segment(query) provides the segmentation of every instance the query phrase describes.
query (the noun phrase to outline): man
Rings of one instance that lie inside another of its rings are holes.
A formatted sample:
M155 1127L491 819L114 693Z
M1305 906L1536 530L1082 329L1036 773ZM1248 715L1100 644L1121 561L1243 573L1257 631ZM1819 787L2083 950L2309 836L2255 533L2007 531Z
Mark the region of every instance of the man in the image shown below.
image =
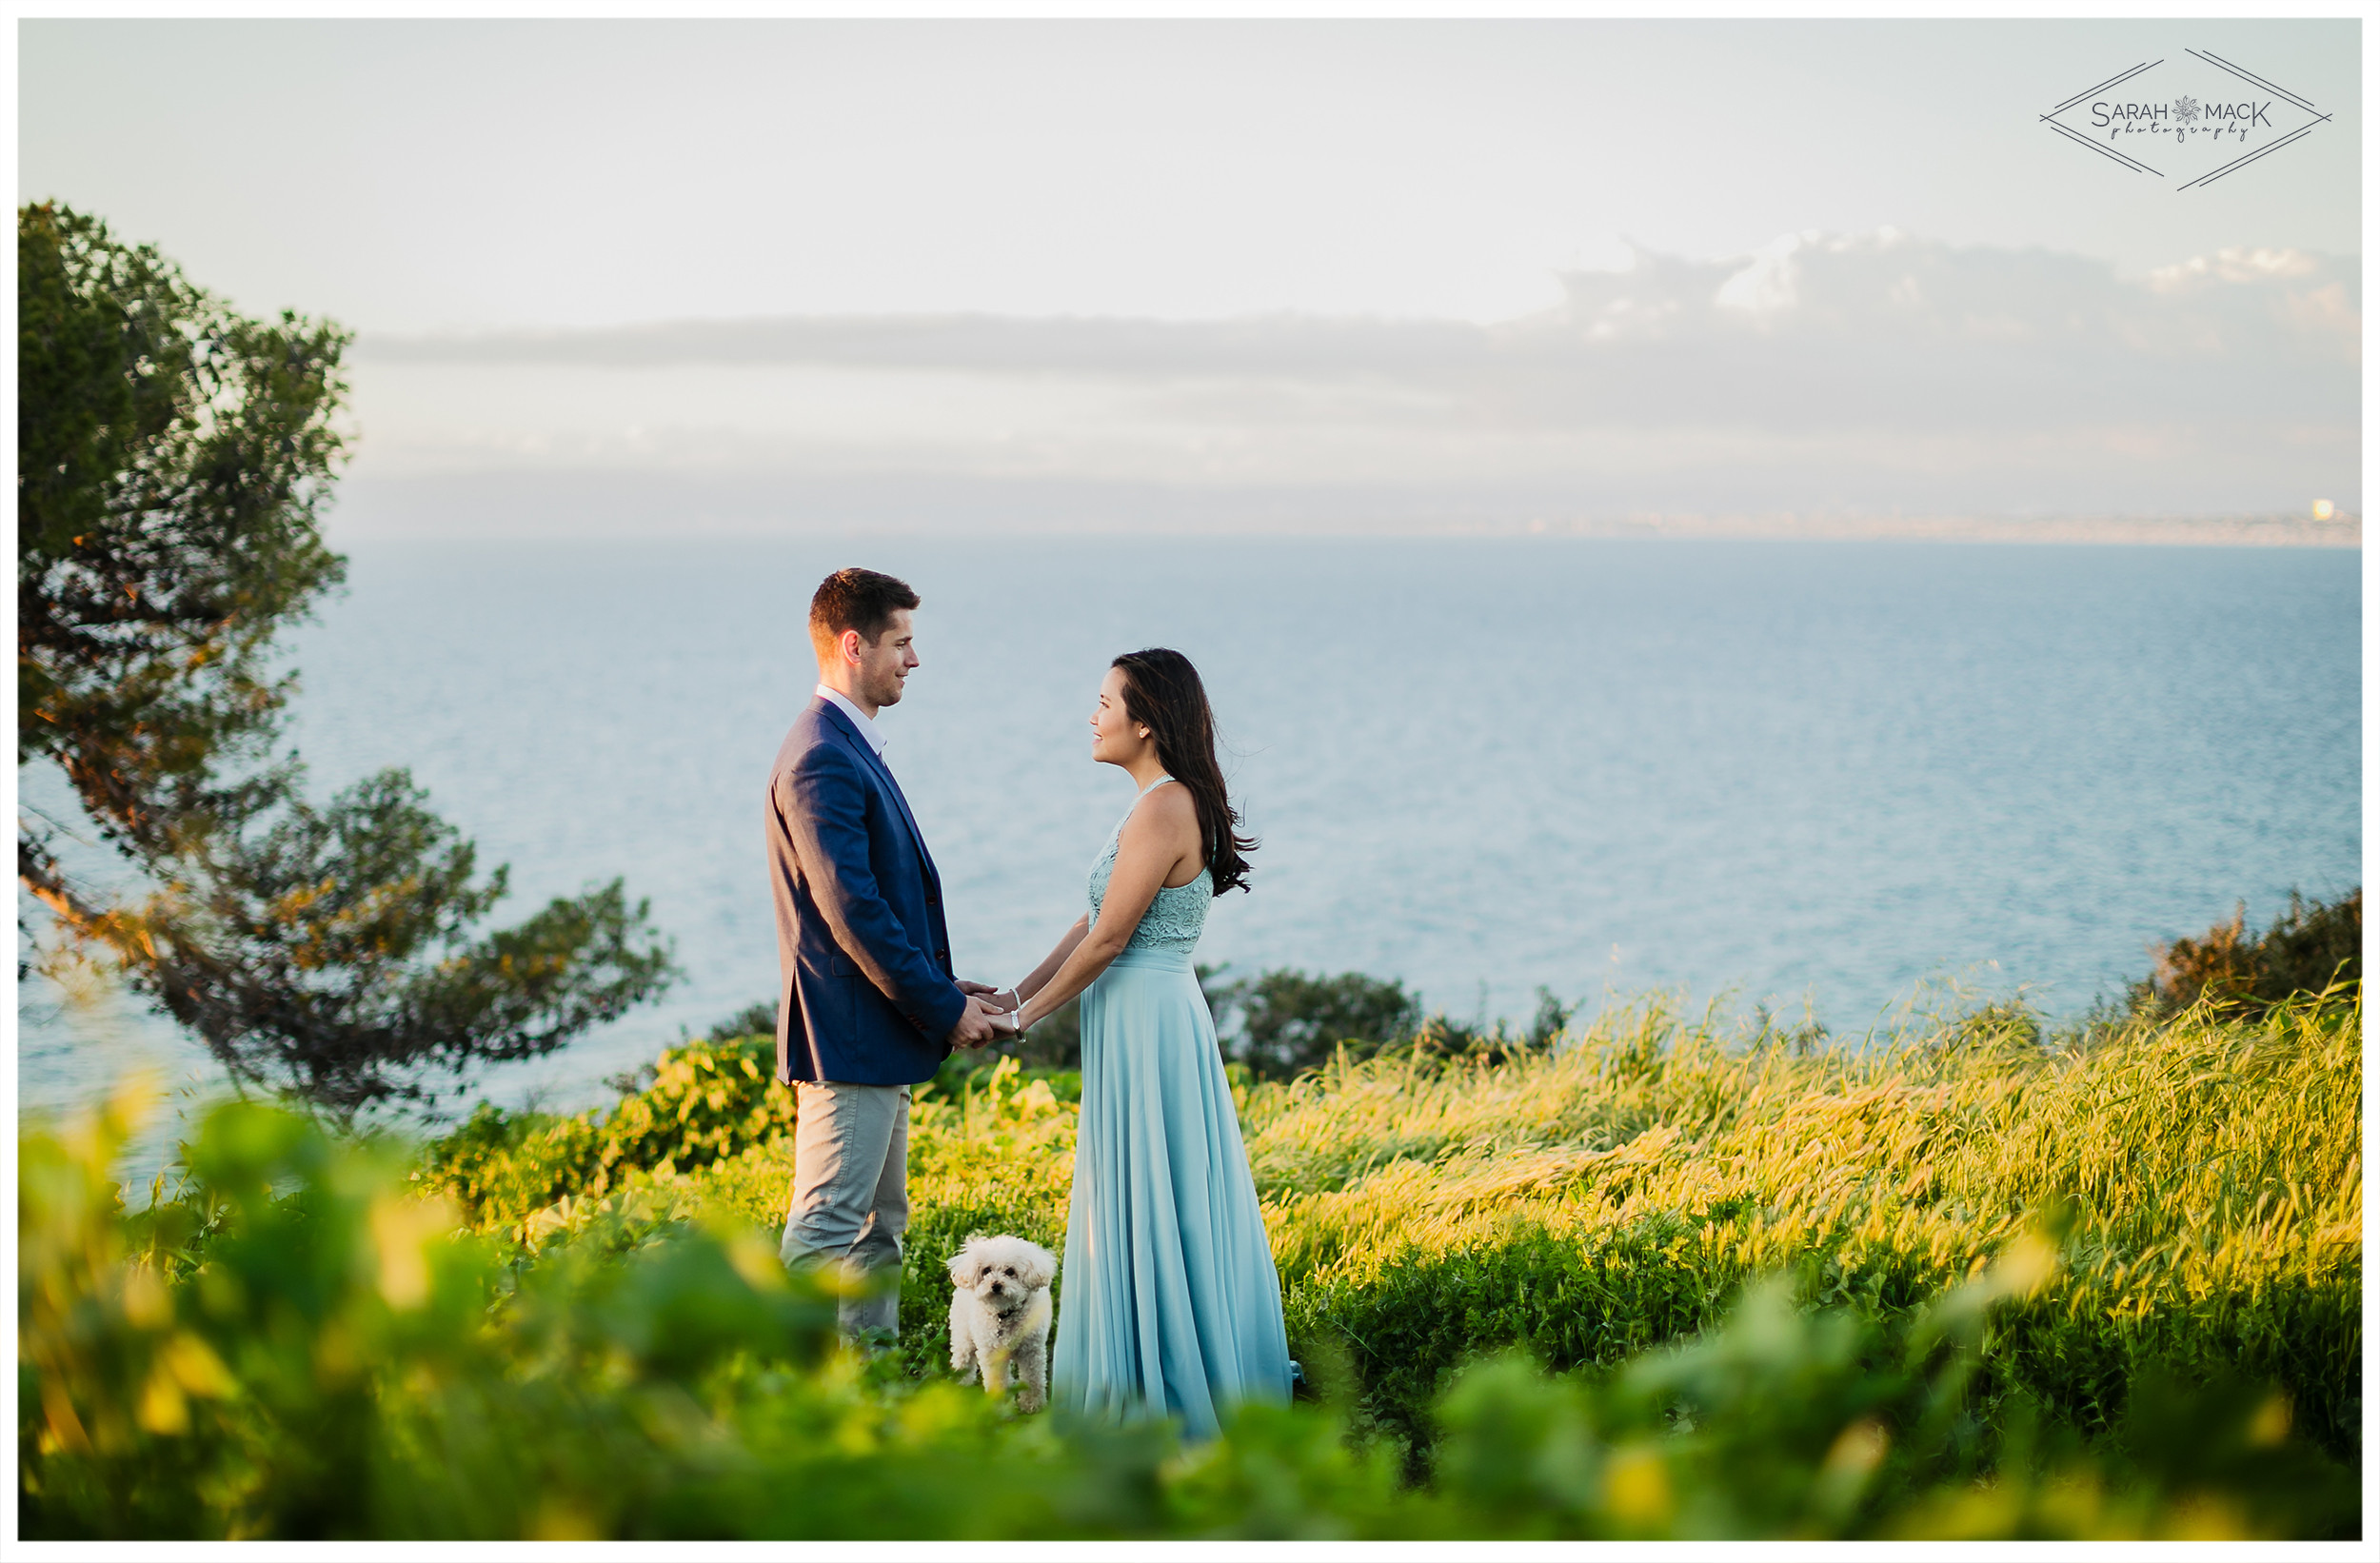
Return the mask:
M870 1282L868 1293L842 1304L839 1326L854 1341L879 1331L897 1332L910 1087L932 1077L952 1047L978 1047L998 1033L984 985L954 980L939 878L899 785L883 762L879 712L900 701L908 673L919 665L911 617L921 599L902 581L856 567L829 575L813 596L808 627L821 672L815 698L793 724L775 761L766 807L766 843L781 957L777 1074L796 1090L795 1169L781 1253L788 1265L838 1262Z

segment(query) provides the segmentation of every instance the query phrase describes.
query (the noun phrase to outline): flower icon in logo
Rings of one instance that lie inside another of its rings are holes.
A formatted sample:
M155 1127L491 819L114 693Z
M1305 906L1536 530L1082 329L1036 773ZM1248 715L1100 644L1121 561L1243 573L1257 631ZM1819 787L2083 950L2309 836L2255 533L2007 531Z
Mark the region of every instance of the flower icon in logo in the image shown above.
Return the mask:
M2190 96L2182 96L2174 101L2173 109L2176 120L2184 124L2189 124L2197 120L2200 111L2198 102Z

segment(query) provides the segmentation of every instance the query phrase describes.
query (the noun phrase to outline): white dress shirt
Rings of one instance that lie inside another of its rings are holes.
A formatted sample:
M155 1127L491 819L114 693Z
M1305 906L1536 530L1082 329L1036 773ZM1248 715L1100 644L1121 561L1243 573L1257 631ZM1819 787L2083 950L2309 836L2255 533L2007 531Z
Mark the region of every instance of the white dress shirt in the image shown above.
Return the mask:
M816 694L829 701L850 718L857 729L878 756L882 756L886 745L886 739L873 721L863 714L854 702L840 691L821 682L816 688Z

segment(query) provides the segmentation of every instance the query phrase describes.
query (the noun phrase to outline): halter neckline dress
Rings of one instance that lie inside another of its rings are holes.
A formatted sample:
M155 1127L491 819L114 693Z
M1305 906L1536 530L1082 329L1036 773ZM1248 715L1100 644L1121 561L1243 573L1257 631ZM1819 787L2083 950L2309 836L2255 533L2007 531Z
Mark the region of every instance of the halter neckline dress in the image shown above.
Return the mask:
M1103 1417L1176 1415L1192 1438L1211 1438L1219 1430L1219 1412L1239 1401L1289 1399L1291 1373L1279 1282L1212 1019L1191 961L1214 893L1211 873L1204 868L1193 881L1159 891L1123 950L1082 996L1081 1017L1082 1088L1052 1375L1052 1405L1074 1413ZM1121 820L1089 875L1089 905L1095 926L1121 841Z

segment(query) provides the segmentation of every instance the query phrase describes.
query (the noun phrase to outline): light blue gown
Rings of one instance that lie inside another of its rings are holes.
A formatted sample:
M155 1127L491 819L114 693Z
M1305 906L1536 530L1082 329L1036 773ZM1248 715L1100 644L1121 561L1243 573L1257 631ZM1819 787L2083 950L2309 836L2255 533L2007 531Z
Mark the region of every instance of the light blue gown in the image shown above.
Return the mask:
M1289 1399L1291 1374L1279 1282L1210 1014L1191 962L1214 892L1204 869L1194 881L1160 891L1121 954L1084 993L1081 1003L1081 1102L1052 1374L1052 1406L1092 1416L1175 1415L1194 1440L1216 1435L1220 1410L1239 1401ZM1089 876L1090 910L1095 925L1121 840L1121 821Z

